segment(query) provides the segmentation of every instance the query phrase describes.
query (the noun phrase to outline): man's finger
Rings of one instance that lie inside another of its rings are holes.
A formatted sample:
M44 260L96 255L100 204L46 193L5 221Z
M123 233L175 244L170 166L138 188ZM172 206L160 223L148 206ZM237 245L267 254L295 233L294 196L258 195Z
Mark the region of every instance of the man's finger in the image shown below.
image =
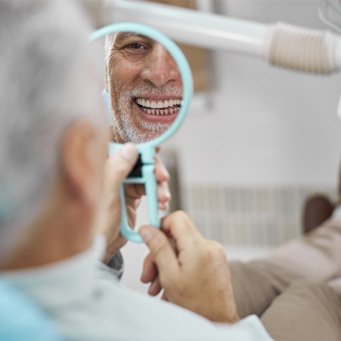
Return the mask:
M149 254L145 259L143 264L143 268L142 273L140 278L141 282L146 283L152 282L157 276L158 275L157 270L157 269L154 262L153 256L150 252Z
M157 266L159 275L162 283L162 277L167 275L168 280L176 280L179 270L179 266L175 252L172 247L165 234L161 231L152 227L148 226L144 226L140 228L139 233L149 249Z
M196 241L202 241L204 240L202 236L197 229L189 217L185 212L181 211L177 211L165 217L162 221L162 228L165 232L170 234L175 241L176 244L179 250L184 246L191 244Z
M148 294L151 296L155 296L157 295L161 292L162 288L158 277L154 279L154 280L151 284L148 289Z
M158 199L159 203L167 203L170 201L171 197L171 193L170 193L168 184L165 180L164 182L159 183L158 188Z
M138 184L125 184L125 190L126 196L137 199L141 198L144 194L145 196L145 190L144 185Z
M138 154L136 147L131 143L126 144L116 153L108 160L106 167L106 172L109 172L108 176L112 181L112 185L118 187L127 176L129 174L137 160Z
M158 182L168 181L170 177L169 174L169 173L163 163L159 156L156 155L155 158L155 172L156 178Z

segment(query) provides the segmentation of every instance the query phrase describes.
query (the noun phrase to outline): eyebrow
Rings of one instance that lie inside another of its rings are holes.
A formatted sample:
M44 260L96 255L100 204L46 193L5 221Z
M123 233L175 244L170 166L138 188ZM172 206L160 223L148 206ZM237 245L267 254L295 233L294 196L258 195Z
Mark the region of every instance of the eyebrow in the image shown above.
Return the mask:
M146 39L151 40L151 39L144 35L133 32L120 32L119 34L118 32L114 43L118 42L122 42L123 40L128 38L131 37L137 37Z

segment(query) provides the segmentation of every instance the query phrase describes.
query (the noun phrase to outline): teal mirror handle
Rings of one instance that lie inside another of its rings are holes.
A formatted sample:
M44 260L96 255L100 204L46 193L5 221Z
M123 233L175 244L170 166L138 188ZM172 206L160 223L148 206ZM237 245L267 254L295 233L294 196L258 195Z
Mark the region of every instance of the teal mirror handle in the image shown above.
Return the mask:
M140 184L145 186L145 190L148 208L149 224L156 228L160 228L160 221L158 209L157 182L154 172L154 164L149 164L142 167L142 171L143 175L142 178L132 178L126 179L121 187L120 192L121 214L121 220L120 231L124 238L131 241L136 242L143 242L141 237L129 224L125 199L124 184Z
M155 149L150 147L147 148L140 145L137 148L141 156L141 160L143 161L141 168L141 172L142 176L129 178L126 178L120 188L121 221L120 228L121 233L125 239L135 242L143 242L140 236L129 224L129 223L125 198L124 184L136 184L143 185L145 189L145 193L148 207L148 223L155 228L160 228L160 222L158 206L157 181L154 170L155 170L155 165L154 161L155 153ZM109 143L109 155L112 155L118 151L123 145L113 143Z

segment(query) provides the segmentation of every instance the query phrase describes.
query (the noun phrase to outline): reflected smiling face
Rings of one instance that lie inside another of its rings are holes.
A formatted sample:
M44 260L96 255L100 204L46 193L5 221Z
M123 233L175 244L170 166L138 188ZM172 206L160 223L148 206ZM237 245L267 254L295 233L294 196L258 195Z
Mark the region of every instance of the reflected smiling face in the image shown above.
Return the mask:
M166 131L175 120L180 110L182 101L182 82L180 73L174 60L163 46L147 37L131 33L120 33L116 36L109 53L107 68L108 88L111 98L115 140L121 143L130 141L136 143L146 142L156 138Z

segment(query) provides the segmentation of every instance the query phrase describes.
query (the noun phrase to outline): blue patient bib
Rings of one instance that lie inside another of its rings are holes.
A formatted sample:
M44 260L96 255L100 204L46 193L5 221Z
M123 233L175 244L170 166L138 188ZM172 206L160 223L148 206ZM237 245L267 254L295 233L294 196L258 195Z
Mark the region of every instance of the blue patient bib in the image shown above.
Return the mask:
M0 280L0 340L13 341L59 341L61 340L55 328L43 311L26 295L6 282Z

